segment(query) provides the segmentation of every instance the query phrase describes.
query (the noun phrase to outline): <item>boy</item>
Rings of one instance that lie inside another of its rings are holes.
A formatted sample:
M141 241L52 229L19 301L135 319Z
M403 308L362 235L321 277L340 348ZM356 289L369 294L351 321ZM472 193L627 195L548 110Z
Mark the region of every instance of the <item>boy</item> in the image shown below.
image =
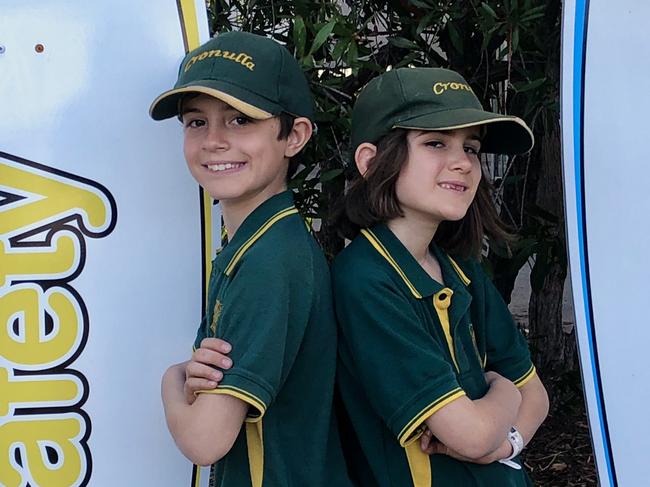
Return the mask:
M184 153L191 174L212 197L220 201L229 242L213 261L208 293L208 310L198 330L195 346L198 350L205 338L223 340L231 345L231 366L219 372L218 387L201 391L193 402L185 396L186 362L169 367L163 378L162 393L168 426L179 448L193 462L202 465L214 464L215 486L349 486L332 409L336 354L336 337L328 268L320 249L308 232L293 203L286 181L291 158L300 152L312 134L313 109L311 95L304 74L287 50L272 40L244 32L229 32L218 36L184 57L175 87L156 98L149 113L157 120L180 116L184 127Z

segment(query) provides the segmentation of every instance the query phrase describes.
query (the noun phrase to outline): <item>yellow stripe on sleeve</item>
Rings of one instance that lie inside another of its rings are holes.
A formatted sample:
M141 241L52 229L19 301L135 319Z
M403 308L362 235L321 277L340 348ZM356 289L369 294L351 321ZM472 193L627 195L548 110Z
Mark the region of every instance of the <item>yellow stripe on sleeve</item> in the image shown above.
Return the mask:
M527 372L518 379L512 382L519 388L522 387L532 379L536 374L536 369L534 365L531 365Z
M459 398L466 395L465 391L464 391L458 387L438 398L420 411L402 430L398 436L398 441L400 442L400 446L405 447L409 442L413 442L420 435L414 435L414 433L421 424L423 422L430 416L446 405Z
M224 386L220 385L215 389L195 391L195 395L202 394L229 395L237 398L255 408L259 412L259 416L248 416L245 421L253 423L260 421L265 413L266 407L264 403L258 398L252 394L242 389L232 386Z

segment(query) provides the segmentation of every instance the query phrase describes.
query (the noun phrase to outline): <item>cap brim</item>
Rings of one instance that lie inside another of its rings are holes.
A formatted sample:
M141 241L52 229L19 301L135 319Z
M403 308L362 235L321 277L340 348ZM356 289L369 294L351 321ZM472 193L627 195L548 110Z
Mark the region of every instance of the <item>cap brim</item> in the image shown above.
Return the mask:
M465 108L463 109L455 109L421 115L396 123L392 128L400 128L420 130L451 130L477 126L485 126L486 132L481 143L481 152L501 154L519 154L529 152L534 146L534 137L532 132L524 121L518 117L498 114L476 109Z
M180 108L179 102L186 93L200 93L212 96L226 103L242 113L254 119L262 120L271 118L281 111L281 107L257 95L246 90L228 83L211 80L196 81L189 85L183 86L164 92L153 101L149 110L150 116L155 120L162 120L178 116Z

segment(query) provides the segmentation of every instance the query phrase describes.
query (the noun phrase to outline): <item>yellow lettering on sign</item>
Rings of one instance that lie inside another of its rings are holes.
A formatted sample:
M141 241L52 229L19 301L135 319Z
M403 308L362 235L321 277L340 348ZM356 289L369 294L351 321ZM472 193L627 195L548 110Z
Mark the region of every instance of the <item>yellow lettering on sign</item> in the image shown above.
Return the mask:
M0 461L0 485L8 487L20 487L28 482L35 486L73 486L82 479L86 471L87 463L84 450L80 441L87 431L84 418L77 414L60 414L47 416L37 415L19 416L0 426ZM22 465L16 464L14 458L16 449L18 449Z
M109 234L116 224L116 207L113 197L100 185L83 178L0 152L0 168L2 191L10 197L0 207L0 484L4 487L86 485L90 476L90 451L87 445L90 420L81 408L88 392L83 374L66 369L82 351L88 332L88 314L82 298L69 283L82 272L86 256L86 237L99 238ZM56 408L56 413L44 415L44 408Z
M0 288L5 285L8 277L13 276L23 279L59 279L67 277L74 273L77 269L80 254L78 240L72 233L59 233L49 246L30 248L23 248L11 250L0 240Z
M13 412L16 408L28 406L32 408L36 406L47 407L58 407L75 405L81 398L83 390L83 385L79 379L73 375L67 374L32 375L10 378L9 370L0 366L0 417L6 416Z
M0 348L3 358L19 367L26 366L30 368L37 366L44 368L51 368L67 360L75 351L82 338L83 317L81 316L80 307L71 293L63 288L52 288L44 293L37 285L29 284L10 286L8 293L0 294ZM50 333L46 334L46 312L50 315L54 326Z
M36 196L24 198L28 201L13 205L8 209L0 212L0 234L12 234L17 230L55 222L68 217L75 216L81 219L84 226L92 233L99 233L105 229L111 218L109 214L110 208L107 198L97 188L77 182L67 181L62 177L32 168L22 168L5 163L0 159L0 170L2 174L2 185L16 190L21 193L32 194Z

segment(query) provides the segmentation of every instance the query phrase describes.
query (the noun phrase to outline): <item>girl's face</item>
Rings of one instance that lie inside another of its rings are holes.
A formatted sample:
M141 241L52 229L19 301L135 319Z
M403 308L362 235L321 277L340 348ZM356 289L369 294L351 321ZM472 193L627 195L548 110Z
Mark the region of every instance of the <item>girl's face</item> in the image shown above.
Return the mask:
M407 135L408 151L408 159L401 171L396 184L396 195L406 218L416 218L438 224L444 221L457 221L464 217L475 196L481 176L481 169L479 154L481 144L479 135L480 131L478 127L466 128L440 132L411 130Z

